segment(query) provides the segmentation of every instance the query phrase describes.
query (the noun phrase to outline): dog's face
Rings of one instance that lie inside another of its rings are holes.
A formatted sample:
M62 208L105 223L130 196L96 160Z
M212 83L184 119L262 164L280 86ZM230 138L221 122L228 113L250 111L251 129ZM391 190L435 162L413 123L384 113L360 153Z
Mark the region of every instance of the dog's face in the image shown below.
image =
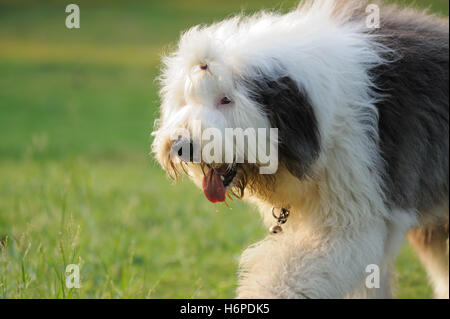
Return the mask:
M309 174L311 166L318 157L320 146L320 139L318 125L313 107L307 95L279 61L254 54L240 54L239 47L228 41L220 41L225 35L212 27L207 29L194 28L183 35L177 51L165 59L165 66L161 78L161 118L157 120L152 147L158 161L170 175L176 177L177 172L186 172L203 190L207 198L214 203L225 201L226 193L240 197L246 194L268 197L276 190L275 181L280 173L300 180ZM242 130L247 138L245 144L237 145L235 136L226 135L230 129ZM272 167L262 173L264 167ZM213 133L204 134L211 129ZM262 153L266 161L261 160Z

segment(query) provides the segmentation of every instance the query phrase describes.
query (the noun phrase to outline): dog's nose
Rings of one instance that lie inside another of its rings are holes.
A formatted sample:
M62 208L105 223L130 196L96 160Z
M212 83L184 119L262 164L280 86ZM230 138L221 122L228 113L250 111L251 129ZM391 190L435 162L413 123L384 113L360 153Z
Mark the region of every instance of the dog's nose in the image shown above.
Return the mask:
M192 141L184 139L181 139L173 144L172 147L172 154L176 154L180 159L187 163L192 162L193 162L193 154L194 152L193 145Z

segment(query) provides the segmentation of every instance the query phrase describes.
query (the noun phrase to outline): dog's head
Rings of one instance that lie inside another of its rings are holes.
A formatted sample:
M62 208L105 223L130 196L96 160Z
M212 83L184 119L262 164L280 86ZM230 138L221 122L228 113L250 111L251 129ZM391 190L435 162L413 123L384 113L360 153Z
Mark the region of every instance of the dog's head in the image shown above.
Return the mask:
M246 30L242 20L237 18L206 28L193 28L183 35L175 53L165 58L161 81L161 117L156 122L152 149L163 168L172 176L184 171L203 189L206 196L212 203L225 201L226 192L242 197L246 188L250 194L268 197L274 190L274 181L281 172L300 180L310 175L312 166L319 155L321 143L319 123L312 101L298 79L304 75L289 67L293 62L291 52L283 52L283 48L277 45L277 38L267 39L264 34L258 34L267 19L260 19L260 26L253 22L251 29Z

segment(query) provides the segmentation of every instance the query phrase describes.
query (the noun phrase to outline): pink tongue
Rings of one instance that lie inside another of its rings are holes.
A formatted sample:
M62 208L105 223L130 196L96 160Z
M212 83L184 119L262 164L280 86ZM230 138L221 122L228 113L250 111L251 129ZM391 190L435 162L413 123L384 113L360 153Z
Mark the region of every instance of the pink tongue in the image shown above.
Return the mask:
M212 203L223 202L225 201L225 195L226 191L222 181L220 177L222 172L223 173L221 169L218 170L210 169L203 178L202 185L204 193L208 200L212 202Z

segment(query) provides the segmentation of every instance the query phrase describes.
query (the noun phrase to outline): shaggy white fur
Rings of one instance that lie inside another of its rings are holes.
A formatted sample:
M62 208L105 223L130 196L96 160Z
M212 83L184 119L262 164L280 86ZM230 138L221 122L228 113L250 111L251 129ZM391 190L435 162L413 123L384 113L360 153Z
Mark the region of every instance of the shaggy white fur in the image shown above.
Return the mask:
M207 127L224 128L271 128L270 119L240 79L251 79L261 75L271 78L287 77L293 80L302 92L306 92L315 114L320 138L320 152L310 169L309 177L297 178L283 166L278 170L270 196L254 190L247 192L244 198L256 204L267 226L274 225L271 208L289 206L291 214L282 234L272 235L245 250L240 261L239 298L336 298L355 297L384 298L391 297L390 282L393 264L405 235L411 228L419 225L418 213L388 206L383 178L384 166L378 145L378 111L375 105L379 97L375 92L370 70L385 63L391 49L379 43L376 34L368 32L365 22L365 1L316 0L304 2L298 9L284 15L266 12L247 17L239 16L205 27L195 27L184 33L175 52L164 59L164 69L161 77L162 89L161 117L155 127L153 149L163 168L170 169L169 155L173 142L174 131L179 128L189 129L193 140L197 139L196 133ZM372 264L378 265L381 273L380 289L366 288L366 267ZM187 172L200 187L204 176L199 165L186 165ZM217 100L225 95L234 102L231 107L217 107ZM207 65L208 69L198 68Z

